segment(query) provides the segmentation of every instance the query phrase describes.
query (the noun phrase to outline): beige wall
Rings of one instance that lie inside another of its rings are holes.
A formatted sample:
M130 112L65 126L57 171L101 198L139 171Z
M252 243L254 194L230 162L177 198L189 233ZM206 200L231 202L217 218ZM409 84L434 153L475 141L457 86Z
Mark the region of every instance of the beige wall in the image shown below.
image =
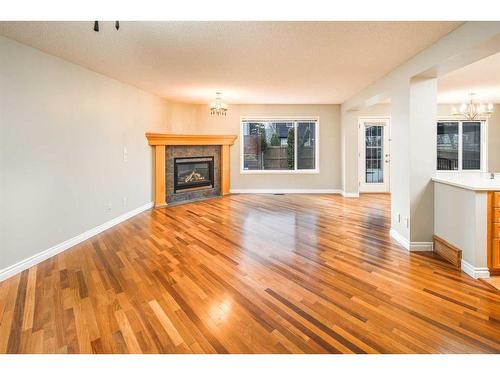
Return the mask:
M488 121L488 168L490 172L500 173L500 105L496 103L494 110L495 111L492 117Z
M325 190L340 189L341 185L340 174L340 105L230 105L227 116L211 116L207 105L198 105L197 126L195 130L200 134L230 134L239 135L235 145L231 147L231 189L247 190L245 189L294 189ZM240 174L240 118L243 116L318 116L320 125L319 146L320 174Z
M0 271L16 263L152 201L152 151L143 134L147 131L165 132L167 119L172 118L167 102L152 95L0 36ZM123 146L128 148L128 162L123 161Z
M199 126L199 121L198 116L199 110L198 105L179 103L174 103L170 102L167 108L165 122L168 132L172 133L195 134L197 133Z

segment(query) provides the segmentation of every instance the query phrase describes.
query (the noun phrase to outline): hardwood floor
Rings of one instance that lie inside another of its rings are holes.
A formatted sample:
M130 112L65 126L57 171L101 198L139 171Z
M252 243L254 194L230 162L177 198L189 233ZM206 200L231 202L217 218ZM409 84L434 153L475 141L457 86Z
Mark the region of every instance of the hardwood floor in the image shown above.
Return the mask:
M500 353L500 292L485 282L473 280L430 253L408 253L390 239L390 203L388 195L366 195L356 200L333 195L235 195L213 200L147 211L0 284L0 352L17 353L421 353Z
M493 276L488 279L484 280L494 287L500 291L500 276Z

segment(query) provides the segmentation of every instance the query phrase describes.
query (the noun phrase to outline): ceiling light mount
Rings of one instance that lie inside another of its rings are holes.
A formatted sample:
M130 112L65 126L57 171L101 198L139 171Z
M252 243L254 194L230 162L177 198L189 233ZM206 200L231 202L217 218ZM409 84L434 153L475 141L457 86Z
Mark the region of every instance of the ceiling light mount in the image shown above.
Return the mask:
M211 115L215 115L219 116L223 115L226 116L228 108L227 104L223 103L221 98L221 94L220 92L216 92L216 97L215 101L210 104L210 111Z
M94 25L93 29L95 32L99 32L99 30L100 32L99 21L94 21ZM120 27L120 25L119 21L115 21L115 29L118 31Z
M456 107L452 107L452 115L469 120L477 120L480 118L489 118L493 113L494 108L492 102L486 105L481 103L474 103L473 98L475 94L473 93L469 93L470 98L468 103L462 103L458 109Z

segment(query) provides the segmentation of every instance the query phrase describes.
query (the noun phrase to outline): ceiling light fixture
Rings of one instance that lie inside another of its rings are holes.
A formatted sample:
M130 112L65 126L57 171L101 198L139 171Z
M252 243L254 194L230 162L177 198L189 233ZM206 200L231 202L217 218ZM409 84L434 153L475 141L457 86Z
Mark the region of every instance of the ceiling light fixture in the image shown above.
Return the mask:
M469 103L462 103L458 109L456 107L452 107L452 115L461 117L467 120L476 120L482 117L485 118L489 118L493 113L494 108L492 103L485 105L481 103L474 103L473 101L474 93L471 93Z
M99 25L99 21L94 21L94 26L93 30L96 32L99 32L100 30ZM120 25L119 21L115 21L115 26L116 30L119 30L120 26Z
M210 109L211 115L219 115L217 116L223 115L225 116L227 112L228 108L227 104L223 103L221 97L221 93L217 91L215 102L210 103Z

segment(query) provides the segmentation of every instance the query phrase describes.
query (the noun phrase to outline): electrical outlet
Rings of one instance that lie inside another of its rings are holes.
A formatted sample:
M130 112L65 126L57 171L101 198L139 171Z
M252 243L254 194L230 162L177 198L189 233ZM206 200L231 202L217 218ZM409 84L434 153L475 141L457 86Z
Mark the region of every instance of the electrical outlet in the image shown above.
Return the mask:
M128 151L126 146L124 146L123 149L123 161L126 162L128 161Z
M108 203L106 206L106 211L109 212L112 210L111 203Z
M126 207L127 205L127 198L125 197L122 198L122 203L123 207Z

